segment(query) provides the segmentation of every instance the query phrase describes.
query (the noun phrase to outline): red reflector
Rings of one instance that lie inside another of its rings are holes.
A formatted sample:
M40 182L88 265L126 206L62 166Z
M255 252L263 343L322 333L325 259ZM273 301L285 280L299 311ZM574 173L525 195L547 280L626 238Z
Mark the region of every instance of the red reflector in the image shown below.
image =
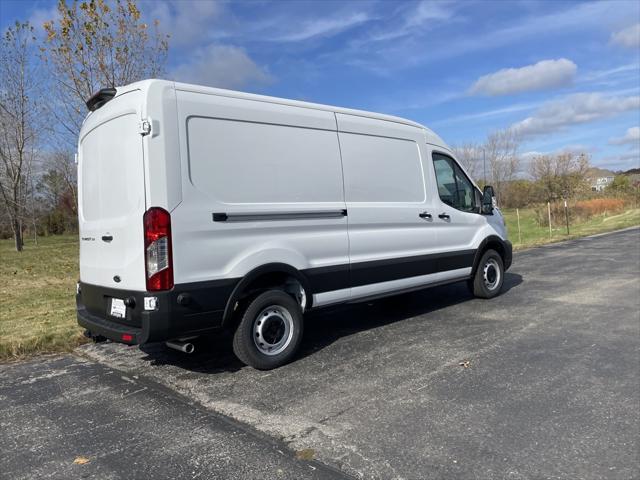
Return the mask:
M130 334L122 334L121 339L124 341L128 342L133 340L133 336Z

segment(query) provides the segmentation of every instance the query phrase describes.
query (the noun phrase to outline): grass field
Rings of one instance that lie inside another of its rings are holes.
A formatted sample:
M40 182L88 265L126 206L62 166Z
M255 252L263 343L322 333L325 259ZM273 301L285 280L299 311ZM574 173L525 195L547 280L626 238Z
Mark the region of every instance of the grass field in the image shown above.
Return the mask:
M26 239L23 253L15 252L13 240L0 240L0 293L1 297L0 320L0 360L40 352L67 351L78 345L83 339L82 332L76 323L75 310L75 286L78 276L78 241L76 235L70 236L65 235L39 238L37 247L31 239Z
M520 219L520 236L518 232L518 223L515 209L503 209L507 226L509 237L513 244L515 249L520 249L548 243L626 228L640 224L640 209L631 209L619 214L611 215L602 215L596 216L586 222L570 225L570 236L566 232L566 227L554 227L550 238L548 227L539 227L533 208L519 209Z
M14 252L12 240L0 240L0 294L2 298L0 312L0 360L7 360L37 353L69 351L85 340L76 322L75 311L75 284L78 277L78 244L77 235L42 237L35 246L33 239L27 239L23 253ZM533 209L520 209L521 242L519 241L516 214L515 210L505 210L505 215L510 237L516 249L623 228L640 224L640 209L635 209L613 216L600 216L581 224L571 226L571 237L566 236L566 229L554 229L550 240L548 229L537 225Z

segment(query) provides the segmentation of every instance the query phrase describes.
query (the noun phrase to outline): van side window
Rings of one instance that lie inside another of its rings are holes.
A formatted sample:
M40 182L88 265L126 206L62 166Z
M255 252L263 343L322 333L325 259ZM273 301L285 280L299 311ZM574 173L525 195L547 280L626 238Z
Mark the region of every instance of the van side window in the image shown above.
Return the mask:
M470 212L476 212L475 194L473 185L460 168L451 158L434 152L433 159L439 195L443 202L459 210Z

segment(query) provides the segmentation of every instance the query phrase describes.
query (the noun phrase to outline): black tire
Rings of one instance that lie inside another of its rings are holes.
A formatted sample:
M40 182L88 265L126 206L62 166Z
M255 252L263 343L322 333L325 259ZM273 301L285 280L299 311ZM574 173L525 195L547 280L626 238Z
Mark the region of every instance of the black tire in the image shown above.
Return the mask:
M474 276L469 282L469 288L476 297L488 299L494 297L500 293L503 284L505 272L502 257L494 250L488 249L482 256L477 266Z
M233 350L238 359L247 365L260 370L267 370L279 367L290 361L297 351L303 335L303 316L300 306L290 295L280 290L268 290L256 296L247 303L245 310L238 313L242 316L233 336Z

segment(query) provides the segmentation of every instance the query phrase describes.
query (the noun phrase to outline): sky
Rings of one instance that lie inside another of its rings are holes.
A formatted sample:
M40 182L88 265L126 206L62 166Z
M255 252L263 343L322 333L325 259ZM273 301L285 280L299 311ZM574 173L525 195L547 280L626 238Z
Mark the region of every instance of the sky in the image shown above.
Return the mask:
M146 19L158 19L162 30L170 34L170 50L165 78L200 84L392 114L414 120L434 130L450 145L484 141L491 131L513 127L522 137L521 153L526 157L569 150L590 152L593 165L618 171L640 167L640 0L614 0L589 2L534 0L367 1L280 1L138 0ZM19 18L40 25L55 15L54 0L0 0L0 30Z

